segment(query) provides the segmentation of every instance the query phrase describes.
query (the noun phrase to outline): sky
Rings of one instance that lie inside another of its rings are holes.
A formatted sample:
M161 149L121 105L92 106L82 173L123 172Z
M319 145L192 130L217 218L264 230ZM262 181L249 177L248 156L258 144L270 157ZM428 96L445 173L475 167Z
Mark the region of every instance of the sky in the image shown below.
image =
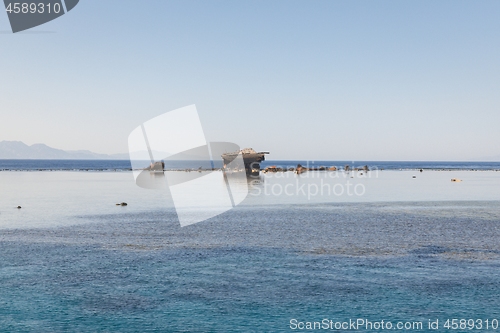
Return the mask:
M268 159L355 160L471 160L500 155L500 1L269 1L82 0L72 11L55 20L25 32L12 35L6 13L0 13L0 140L17 140L28 144L41 143L64 150L86 149L99 153L122 153L128 151L127 140L132 130L153 117L192 104L196 105L207 140L234 142L240 146L271 152Z

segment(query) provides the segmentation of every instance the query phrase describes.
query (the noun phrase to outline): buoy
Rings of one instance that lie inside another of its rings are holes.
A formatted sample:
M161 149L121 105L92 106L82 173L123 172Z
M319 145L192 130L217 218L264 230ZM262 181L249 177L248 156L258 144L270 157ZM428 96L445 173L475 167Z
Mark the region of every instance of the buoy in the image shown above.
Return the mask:
M18 209L19 209L23 208L20 206L15 207Z

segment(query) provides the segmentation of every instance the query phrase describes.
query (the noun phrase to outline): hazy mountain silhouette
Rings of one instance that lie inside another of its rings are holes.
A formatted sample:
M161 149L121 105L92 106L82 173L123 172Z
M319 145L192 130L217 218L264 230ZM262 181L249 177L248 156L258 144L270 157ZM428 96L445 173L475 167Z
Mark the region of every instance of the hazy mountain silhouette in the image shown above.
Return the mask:
M0 141L0 159L91 159L95 160L110 159L129 159L128 153L122 154L102 154L96 153L86 150L67 151L50 147L44 144L34 144L29 146L22 142L18 141Z

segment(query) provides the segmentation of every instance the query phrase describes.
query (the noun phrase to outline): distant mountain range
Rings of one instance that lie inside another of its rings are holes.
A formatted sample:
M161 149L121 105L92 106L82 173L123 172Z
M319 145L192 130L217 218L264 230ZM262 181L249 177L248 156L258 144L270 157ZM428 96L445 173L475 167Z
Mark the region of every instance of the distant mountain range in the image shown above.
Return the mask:
M67 151L50 147L44 144L34 144L29 146L22 142L18 141L0 141L0 159L60 159L83 160L125 160L129 159L129 153L119 154L102 154L96 153L86 150Z
M67 151L50 147L44 144L34 144L29 146L20 141L0 141L0 159L49 159L72 160L129 160L129 153L115 154L102 154L96 153L86 150ZM500 161L500 155L472 159L471 161L482 161L487 162ZM138 153L142 160L149 160L149 153L146 151ZM170 154L163 152L152 151L154 155L168 157Z

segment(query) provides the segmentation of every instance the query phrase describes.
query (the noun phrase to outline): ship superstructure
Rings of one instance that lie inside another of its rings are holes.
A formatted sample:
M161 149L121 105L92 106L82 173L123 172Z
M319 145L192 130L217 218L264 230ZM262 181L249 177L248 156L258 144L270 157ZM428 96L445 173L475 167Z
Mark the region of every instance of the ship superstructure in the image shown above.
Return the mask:
M246 148L239 151L221 154L224 163L224 167L234 160L241 152L243 159L244 165L238 167L245 170L248 175L258 175L260 171L260 162L265 161L265 155L270 153L268 152L258 152L251 148Z

